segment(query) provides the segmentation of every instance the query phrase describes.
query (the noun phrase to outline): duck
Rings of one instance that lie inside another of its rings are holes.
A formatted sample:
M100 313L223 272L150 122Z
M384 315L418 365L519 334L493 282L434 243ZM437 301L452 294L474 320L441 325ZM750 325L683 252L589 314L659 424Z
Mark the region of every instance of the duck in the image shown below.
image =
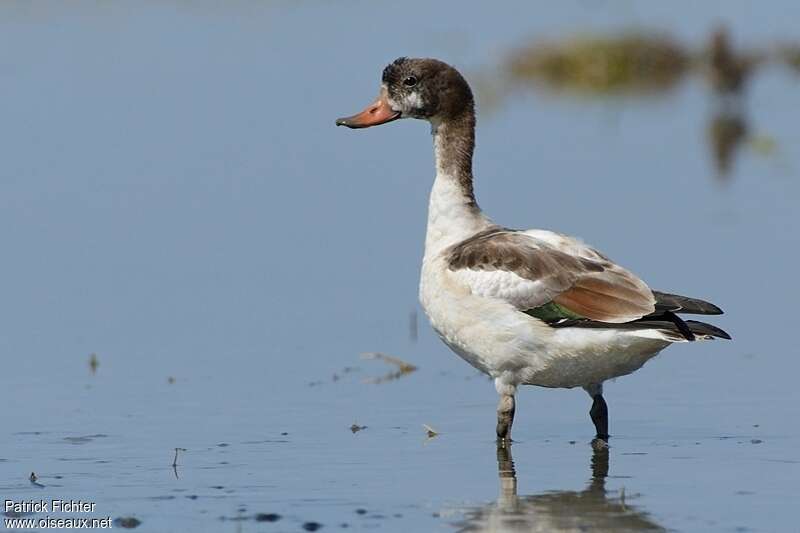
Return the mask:
M452 351L493 380L498 396L496 441L510 443L518 389L522 384L550 388L583 388L592 400L589 414L595 428L597 442L609 443L608 407L603 395L604 382L633 373L671 344L732 337L722 329L707 323L681 318L681 314L720 315L723 310L704 300L653 290L641 279L580 239L545 229L516 230L495 223L480 208L474 195L472 162L475 146L475 100L467 80L453 67L438 59L400 57L383 69L378 97L360 113L336 120L336 125L359 130L403 119L426 120L431 126L436 171L429 199L427 223L418 297L433 329Z

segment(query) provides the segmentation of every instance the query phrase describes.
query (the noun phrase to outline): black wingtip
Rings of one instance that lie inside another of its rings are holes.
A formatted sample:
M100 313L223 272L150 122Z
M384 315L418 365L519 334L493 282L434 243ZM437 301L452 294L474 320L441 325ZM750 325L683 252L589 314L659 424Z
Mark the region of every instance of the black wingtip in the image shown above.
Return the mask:
M694 333L701 335L707 335L720 338L727 340L732 340L732 337L727 332L720 328L707 323L690 320L685 323L691 328Z
M732 338L730 334L729 334L725 331L719 328L715 328L718 337L727 340L732 340Z
M704 300L658 291L653 291L656 301L656 311L670 311L675 313L686 314L719 315L724 314L723 310L717 306Z

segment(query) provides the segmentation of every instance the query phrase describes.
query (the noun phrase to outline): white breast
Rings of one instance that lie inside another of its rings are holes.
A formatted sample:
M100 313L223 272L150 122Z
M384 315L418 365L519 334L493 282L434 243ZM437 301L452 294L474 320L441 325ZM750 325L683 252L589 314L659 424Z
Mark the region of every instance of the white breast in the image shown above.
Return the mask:
M550 328L520 312L507 302L475 294L447 268L444 258L423 261L420 288L420 301L434 329L449 346L472 365L494 377L506 372L514 372L541 367L540 354L544 353L545 344L553 332Z

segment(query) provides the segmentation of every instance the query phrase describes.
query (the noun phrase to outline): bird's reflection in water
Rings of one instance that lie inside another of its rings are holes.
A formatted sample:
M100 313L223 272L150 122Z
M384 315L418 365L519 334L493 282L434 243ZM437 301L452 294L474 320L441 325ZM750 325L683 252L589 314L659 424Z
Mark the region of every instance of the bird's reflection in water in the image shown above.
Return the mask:
M586 488L581 491L551 491L530 495L518 495L516 475L510 447L498 445L497 452L500 483L500 494L496 502L466 511L464 520L457 524L459 531L468 532L576 532L580 531L607 532L642 531L666 531L663 527L654 522L647 513L625 502L623 493L606 491L605 484L609 468L609 450L607 446L592 445L591 478Z
M713 157L717 179L721 181L727 181L735 162L735 157L739 149L748 137L748 124L742 106L718 106L716 110L710 117L707 131L709 147Z

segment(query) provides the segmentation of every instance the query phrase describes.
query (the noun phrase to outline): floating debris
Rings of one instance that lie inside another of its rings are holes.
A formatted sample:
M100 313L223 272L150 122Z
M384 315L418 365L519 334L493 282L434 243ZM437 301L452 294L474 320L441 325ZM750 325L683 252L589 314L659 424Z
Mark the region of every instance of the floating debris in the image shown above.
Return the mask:
M31 472L30 477L29 475L29 480L32 486L34 486L38 488L43 488L46 486L36 481L39 479L38 478L34 472Z
M350 374L361 370L357 367L347 366L335 372L331 376L330 383L336 383L345 379ZM314 387L328 384L328 381L322 380L315 380L307 383L307 386Z
M360 355L364 359L378 359L396 367L397 370L380 377L367 379L364 383L378 384L398 379L417 370L417 367L397 357L379 352L367 352Z
M355 433L354 434L367 428L367 426L361 426L356 423L355 423L350 426L351 433Z
M274 513L257 513L254 518L256 522L277 522L282 518L280 514Z
M428 438L430 439L436 437L440 433L434 429L430 426L426 424L422 424L422 425L426 432Z
M130 529L138 527L141 523L141 521L134 517L119 517L113 520L113 524L115 527L128 528Z
M173 384L176 382L176 378L172 376L168 376L167 380L168 384Z
M95 353L91 353L89 359L89 364L90 370L93 375L95 374L99 365L99 361L96 354Z
M316 531L322 528L324 526L323 525L317 522L310 521L308 522L303 523L302 528L306 531Z
M92 435L88 435L73 437L72 436L66 437L65 436L63 440L71 444L80 445L89 443L98 438L104 438L109 435L103 434L94 434Z
M663 91L674 86L686 72L690 64L690 55L685 49L667 37L648 35L639 32L613 36L581 36L562 42L538 43L514 53L508 65L508 70L513 79L540 82L553 89L575 91L581 93L597 94L649 92Z

